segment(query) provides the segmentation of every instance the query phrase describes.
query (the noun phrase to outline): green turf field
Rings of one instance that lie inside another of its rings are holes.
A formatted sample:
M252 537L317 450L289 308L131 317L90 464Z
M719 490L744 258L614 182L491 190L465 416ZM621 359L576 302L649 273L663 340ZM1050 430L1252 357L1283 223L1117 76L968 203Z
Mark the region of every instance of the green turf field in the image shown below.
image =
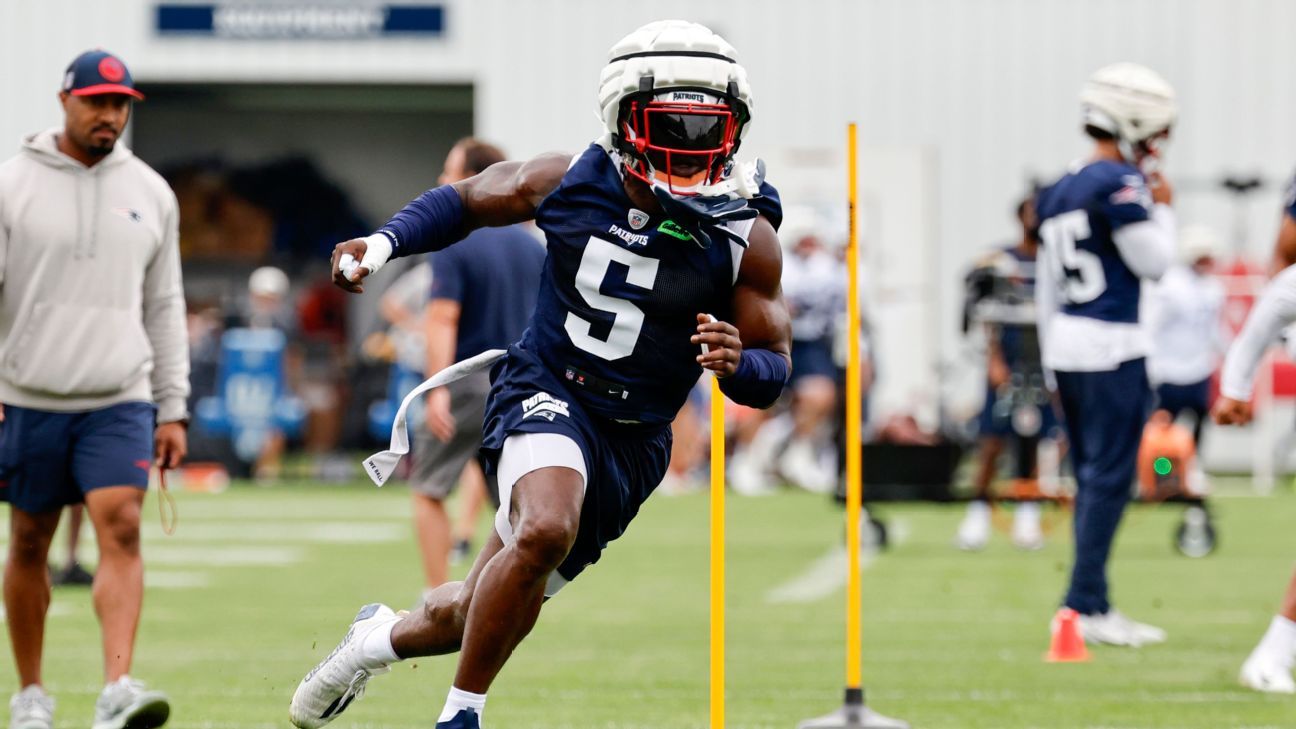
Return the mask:
M865 679L871 704L923 728L1104 727L1275 727L1296 725L1296 700L1252 694L1235 685L1235 671L1269 620L1292 565L1294 496L1269 499L1225 498L1217 504L1222 550L1198 562L1173 555L1169 542L1175 512L1167 507L1134 511L1122 533L1114 575L1116 601L1127 613L1169 629L1171 642L1139 651L1099 648L1089 665L1046 665L1047 625L1063 583L1070 540L1057 537L1044 553L1017 554L1002 536L983 555L960 554L948 546L960 508L905 504L882 509L900 541L865 570ZM135 674L172 694L174 728L232 729L286 727L287 700L301 675L334 646L358 605L375 599L409 607L418 591L418 570L406 518L406 491L356 487L236 487L221 495L180 495L180 531L172 538L161 535L153 501L147 504L145 546L149 586ZM706 497L655 497L624 540L550 605L497 683L486 714L491 729L703 727L707 726L707 620ZM814 574L834 575L841 514L820 497L791 493L767 498L730 498L729 727L792 729L798 719L832 709L839 699L842 670L842 589ZM57 727L87 727L100 684L97 630L87 589L56 591L46 649L46 684L58 700ZM334 724L339 727L431 728L448 687L453 657L410 662L373 681L367 696ZM0 684L14 684L12 664L0 660Z

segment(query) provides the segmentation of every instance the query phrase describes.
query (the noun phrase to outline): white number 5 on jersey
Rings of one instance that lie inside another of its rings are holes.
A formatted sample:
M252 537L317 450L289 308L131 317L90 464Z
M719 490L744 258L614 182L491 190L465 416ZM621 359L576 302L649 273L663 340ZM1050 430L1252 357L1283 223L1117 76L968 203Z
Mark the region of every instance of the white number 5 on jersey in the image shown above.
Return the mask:
M585 351L607 360L614 360L629 356L633 353L644 322L645 313L631 302L603 294L600 290L612 262L616 261L628 267L627 284L648 290L653 289L660 260L641 256L596 237L591 237L586 246L576 276L575 285L582 298L593 309L614 314L614 319L608 339L604 341L591 335L591 323L572 312L568 312L564 327L574 345Z
M1049 262L1050 269L1068 302L1074 304L1083 304L1097 299L1106 289L1106 280L1101 260L1095 253L1076 247L1077 241L1086 240L1092 235L1086 210L1075 210L1047 219L1041 226L1040 230Z

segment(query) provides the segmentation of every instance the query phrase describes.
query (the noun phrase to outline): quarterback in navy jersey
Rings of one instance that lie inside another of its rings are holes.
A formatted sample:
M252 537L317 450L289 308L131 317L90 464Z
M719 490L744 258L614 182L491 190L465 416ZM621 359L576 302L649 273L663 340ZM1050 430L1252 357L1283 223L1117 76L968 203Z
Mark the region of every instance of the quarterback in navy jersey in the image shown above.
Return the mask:
M1098 70L1087 82L1081 95L1085 131L1094 141L1094 154L1037 195L1042 250L1036 292L1043 365L1054 374L1066 425L1077 486L1074 516L1075 558L1063 607L1079 613L1081 631L1088 642L1135 646L1164 641L1165 633L1157 627L1135 622L1111 606L1105 567L1123 510L1130 497L1138 449L1152 398L1145 365L1149 339L1139 322L1140 281L1159 279L1173 261L1175 234L1170 185L1157 170L1161 144L1168 138L1176 113L1173 89L1158 74L1144 67L1123 62Z
M727 397L750 406L766 408L777 400L790 375L790 325L780 286L779 201L760 164L733 159L755 109L746 74L729 43L703 26L683 21L659 21L638 29L612 47L598 96L607 134L578 155L544 155L524 163L501 163L468 180L428 190L373 235L338 245L334 253L334 282L353 292L388 259L443 248L475 228L535 220L546 236L548 249L537 305L527 332L494 363L481 452L503 502L492 534L465 580L437 587L420 608L402 617L378 603L363 607L340 645L301 681L291 701L290 718L300 728L323 727L360 696L368 679L403 659L461 651L455 680L436 726L440 729L479 729L488 687L537 619L542 603L599 558L606 544L619 537L666 473L671 445L670 423L704 369L714 373Z

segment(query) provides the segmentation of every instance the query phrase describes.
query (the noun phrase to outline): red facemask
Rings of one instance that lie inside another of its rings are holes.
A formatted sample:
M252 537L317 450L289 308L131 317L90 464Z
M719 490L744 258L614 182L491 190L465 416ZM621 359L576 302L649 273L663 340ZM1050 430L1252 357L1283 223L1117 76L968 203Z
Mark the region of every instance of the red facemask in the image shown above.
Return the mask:
M682 91L664 93L672 100L632 101L622 124L622 135L626 144L636 152L626 163L627 172L652 186L664 187L673 195L695 195L700 187L717 182L722 175L724 166L735 150L739 124L736 114L728 103L708 103L709 95Z

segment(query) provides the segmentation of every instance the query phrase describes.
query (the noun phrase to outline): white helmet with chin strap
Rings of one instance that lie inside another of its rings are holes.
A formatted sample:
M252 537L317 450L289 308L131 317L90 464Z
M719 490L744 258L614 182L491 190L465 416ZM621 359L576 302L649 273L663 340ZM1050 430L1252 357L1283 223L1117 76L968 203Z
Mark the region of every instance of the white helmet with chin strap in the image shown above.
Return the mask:
M747 130L755 107L745 69L737 62L734 48L719 35L699 24L681 20L661 20L642 26L613 45L600 78L599 100L601 116L608 133L604 145L620 154L627 173L675 196L706 196L729 195L750 199L760 185L755 164L735 168L731 161Z
M1167 81L1151 69L1138 64L1123 62L1103 67L1090 76L1083 88L1080 97L1085 126L1096 128L1113 136L1127 162L1138 164L1148 157L1158 157L1157 143L1168 134L1176 119L1177 113L1174 90Z

